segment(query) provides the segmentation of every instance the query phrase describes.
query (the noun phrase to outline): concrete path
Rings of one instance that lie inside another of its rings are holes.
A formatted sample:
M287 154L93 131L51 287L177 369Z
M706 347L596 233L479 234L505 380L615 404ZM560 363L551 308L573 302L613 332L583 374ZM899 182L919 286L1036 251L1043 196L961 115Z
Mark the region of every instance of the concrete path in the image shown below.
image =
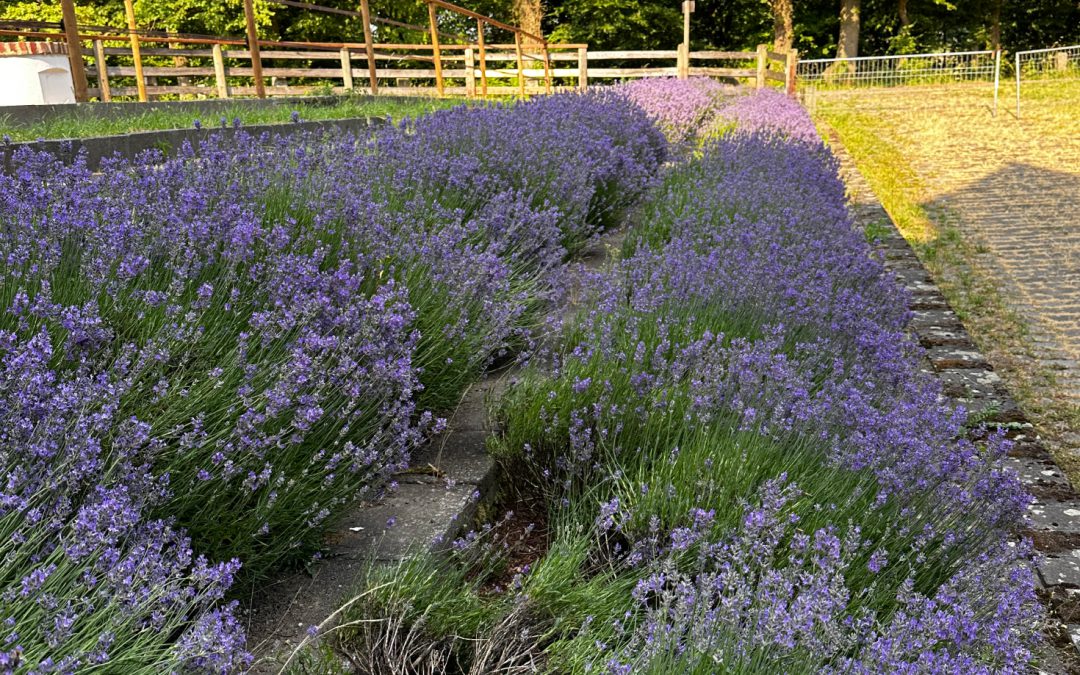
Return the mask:
M489 412L517 371L505 368L488 372L466 392L457 408L449 416L446 431L432 439L413 456L410 471L396 476L396 487L379 501L359 504L326 535L324 556L307 570L291 573L251 591L246 617L249 648L257 656L254 675L276 675L290 655L306 638L308 628L320 624L351 598L360 574L368 565L398 561L411 552L447 542L463 533L471 525L476 509L498 497L498 468L486 450L486 440L494 431ZM605 234L580 254L579 260L584 269L597 270L614 261L626 231L621 229ZM561 311L572 313L572 303Z

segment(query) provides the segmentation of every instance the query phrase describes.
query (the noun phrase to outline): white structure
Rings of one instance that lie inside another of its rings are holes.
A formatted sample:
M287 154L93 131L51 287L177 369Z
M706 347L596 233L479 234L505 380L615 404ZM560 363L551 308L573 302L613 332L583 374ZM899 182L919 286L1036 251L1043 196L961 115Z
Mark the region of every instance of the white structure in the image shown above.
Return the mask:
M75 103L73 83L66 44L53 42L1 42L0 47L0 106L70 103Z

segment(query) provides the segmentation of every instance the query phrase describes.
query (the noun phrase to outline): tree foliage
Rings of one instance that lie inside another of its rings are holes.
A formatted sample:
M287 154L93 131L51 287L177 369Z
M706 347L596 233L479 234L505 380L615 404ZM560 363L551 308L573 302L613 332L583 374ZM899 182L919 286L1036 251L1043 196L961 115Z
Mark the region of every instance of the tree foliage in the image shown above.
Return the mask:
M1080 0L861 0L858 52L869 55L987 48L999 33L1002 47L1012 50L1080 43ZM673 49L681 40L681 0L542 0L544 34L559 42L584 42L596 49ZM774 9L788 4L774 0L697 0L692 22L692 43L695 48L744 49L775 42ZM211 35L243 35L244 21L242 0L134 0L139 27ZM363 28L359 19L280 5L268 0L253 0L261 35L270 39L342 41L362 39ZM834 56L840 31L840 0L791 0L793 35L792 46L808 57ZM370 0L374 16L427 29L428 15L423 0ZM59 0L8 0L0 5L0 18L57 21L60 17ZM86 24L125 26L123 0L76 0L78 18ZM511 23L524 0L460 0L463 6ZM427 31L379 23L373 28L379 42L427 42ZM442 10L439 15L439 30L475 39L476 23ZM358 0L316 0L319 4L356 11ZM492 30L485 36L491 41L509 41L510 35Z

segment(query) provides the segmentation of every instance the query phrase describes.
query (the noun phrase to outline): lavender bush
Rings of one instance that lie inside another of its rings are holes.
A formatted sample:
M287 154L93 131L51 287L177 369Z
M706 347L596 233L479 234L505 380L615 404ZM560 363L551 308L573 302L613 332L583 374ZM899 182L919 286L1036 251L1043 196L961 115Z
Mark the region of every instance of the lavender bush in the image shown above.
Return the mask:
M643 109L673 144L683 144L693 140L699 131L708 128L719 111L730 105L730 100L738 94L738 87L721 84L715 80L705 77L694 77L684 80L669 78L633 80L617 87L618 92Z
M233 672L248 660L231 605L220 602L238 572L251 580L311 554L333 517L407 464L409 450L440 424L433 414L454 404L464 385L502 351L526 341L538 307L554 293L566 253L618 219L651 184L666 145L643 112L619 97L597 94L553 97L513 106L446 111L366 137L242 137L234 143L213 140L168 160L153 152L135 162L112 161L98 174L26 151L18 155L14 175L0 177L0 253L6 262L0 275L0 533L5 534L0 574L5 630L0 642L0 672L70 672L105 662L132 673L166 670Z
M528 467L548 495L557 550L586 546L590 554L578 562L577 577L607 576L603 605L563 603L564 632L548 651L558 670L618 672L1025 672L1031 658L1040 619L1026 547L1015 540L1028 498L1001 460L1008 443L996 435L976 443L962 412L943 407L938 385L918 370L918 349L902 331L908 315L905 295L872 254L847 213L836 165L798 105L767 92L741 98L716 114L737 126L704 146L698 158L672 170L628 238L624 259L613 271L579 281L591 294L554 353L535 360L508 396L502 412L502 457ZM549 596L550 572L520 581L522 595L536 599Z

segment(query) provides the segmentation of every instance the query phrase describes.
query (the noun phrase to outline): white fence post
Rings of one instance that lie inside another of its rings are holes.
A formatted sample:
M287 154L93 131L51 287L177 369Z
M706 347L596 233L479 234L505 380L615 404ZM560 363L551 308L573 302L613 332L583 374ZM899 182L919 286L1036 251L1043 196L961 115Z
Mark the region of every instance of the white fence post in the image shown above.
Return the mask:
M991 50L948 52L879 56L864 56L839 59L800 59L797 68L798 79L804 83L809 84L820 81L832 85L869 86L884 86L971 81L990 81L994 78L995 62L995 52Z
M1000 80L1001 56L1001 51L1000 48L995 51L994 86L994 97L993 116L996 117L998 110L998 104Z
M1021 86L1020 59L1020 55L1018 52L1015 57L1015 70L1016 92L1016 118L1020 120L1020 103L1021 97L1020 90Z
M1065 46L1019 51L1015 54L1016 102L1016 117L1020 119L1021 97L1021 79L1026 74L1033 83L1042 82L1056 83L1063 81L1080 81L1080 45Z

